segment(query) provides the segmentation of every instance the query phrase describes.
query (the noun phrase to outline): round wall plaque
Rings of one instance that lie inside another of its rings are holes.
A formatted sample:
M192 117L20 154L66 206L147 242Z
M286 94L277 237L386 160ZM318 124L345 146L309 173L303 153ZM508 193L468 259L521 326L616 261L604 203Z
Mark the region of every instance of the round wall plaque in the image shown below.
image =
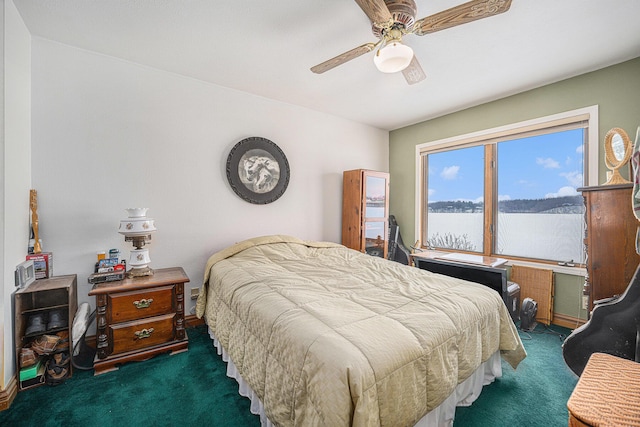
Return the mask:
M266 138L258 137L250 137L239 142L233 147L228 156L226 166L227 177L230 185L235 193L247 202L258 204L267 204L273 202L282 196L288 186L290 171L287 159L282 150L274 143Z

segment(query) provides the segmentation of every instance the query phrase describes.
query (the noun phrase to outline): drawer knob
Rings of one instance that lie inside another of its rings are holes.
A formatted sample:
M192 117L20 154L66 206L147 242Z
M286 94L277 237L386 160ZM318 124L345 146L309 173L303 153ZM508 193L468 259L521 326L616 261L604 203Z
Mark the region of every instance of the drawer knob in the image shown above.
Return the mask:
M136 339L140 339L149 338L154 331L154 328L146 328L139 331L134 332L134 334L136 337Z
M134 306L138 309L148 308L154 300L151 298L148 299L145 299L137 300L133 302Z

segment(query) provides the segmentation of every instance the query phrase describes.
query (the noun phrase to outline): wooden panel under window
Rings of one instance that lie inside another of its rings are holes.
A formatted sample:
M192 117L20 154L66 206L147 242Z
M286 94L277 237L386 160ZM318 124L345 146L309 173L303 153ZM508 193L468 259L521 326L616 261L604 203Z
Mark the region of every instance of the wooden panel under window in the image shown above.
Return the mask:
M553 317L554 276L552 270L529 267L517 265L513 265L511 271L510 280L520 285L520 293L522 302L526 298L530 298L537 302L537 309L536 320L547 325L551 324Z

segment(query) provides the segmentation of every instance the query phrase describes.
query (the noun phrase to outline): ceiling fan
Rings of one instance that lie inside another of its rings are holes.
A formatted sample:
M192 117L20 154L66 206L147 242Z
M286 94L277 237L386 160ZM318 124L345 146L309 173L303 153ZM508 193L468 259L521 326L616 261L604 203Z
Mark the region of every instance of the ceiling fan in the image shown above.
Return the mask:
M512 0L473 0L416 21L417 8L414 0L355 0L360 7L371 21L373 34L379 39L376 43L367 43L336 56L311 68L312 72L320 74L371 51L377 48L374 59L374 63L379 70L386 73L392 73L402 71L405 78L409 84L414 84L423 80L426 76L411 48L402 43L402 37L411 33L420 36L502 13L507 11L510 7Z

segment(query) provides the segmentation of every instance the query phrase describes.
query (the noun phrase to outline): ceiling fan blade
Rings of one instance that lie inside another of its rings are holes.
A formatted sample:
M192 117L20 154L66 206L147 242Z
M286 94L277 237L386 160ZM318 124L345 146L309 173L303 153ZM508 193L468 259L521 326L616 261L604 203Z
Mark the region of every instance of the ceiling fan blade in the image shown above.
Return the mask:
M415 55L414 56L410 63L402 72L408 84L411 85L415 84L425 79L426 75L423 70L420 64Z
M415 22L412 32L417 35L424 35L470 22L502 13L510 9L511 0L473 0L468 2L421 19Z
M356 2L368 17L372 23L377 24L387 23L388 21L392 20L392 16L387 6L383 0L355 0Z
M343 53L335 57L315 66L311 68L311 71L317 74L323 73L337 66L347 62L373 50L377 45L379 43L367 43Z

